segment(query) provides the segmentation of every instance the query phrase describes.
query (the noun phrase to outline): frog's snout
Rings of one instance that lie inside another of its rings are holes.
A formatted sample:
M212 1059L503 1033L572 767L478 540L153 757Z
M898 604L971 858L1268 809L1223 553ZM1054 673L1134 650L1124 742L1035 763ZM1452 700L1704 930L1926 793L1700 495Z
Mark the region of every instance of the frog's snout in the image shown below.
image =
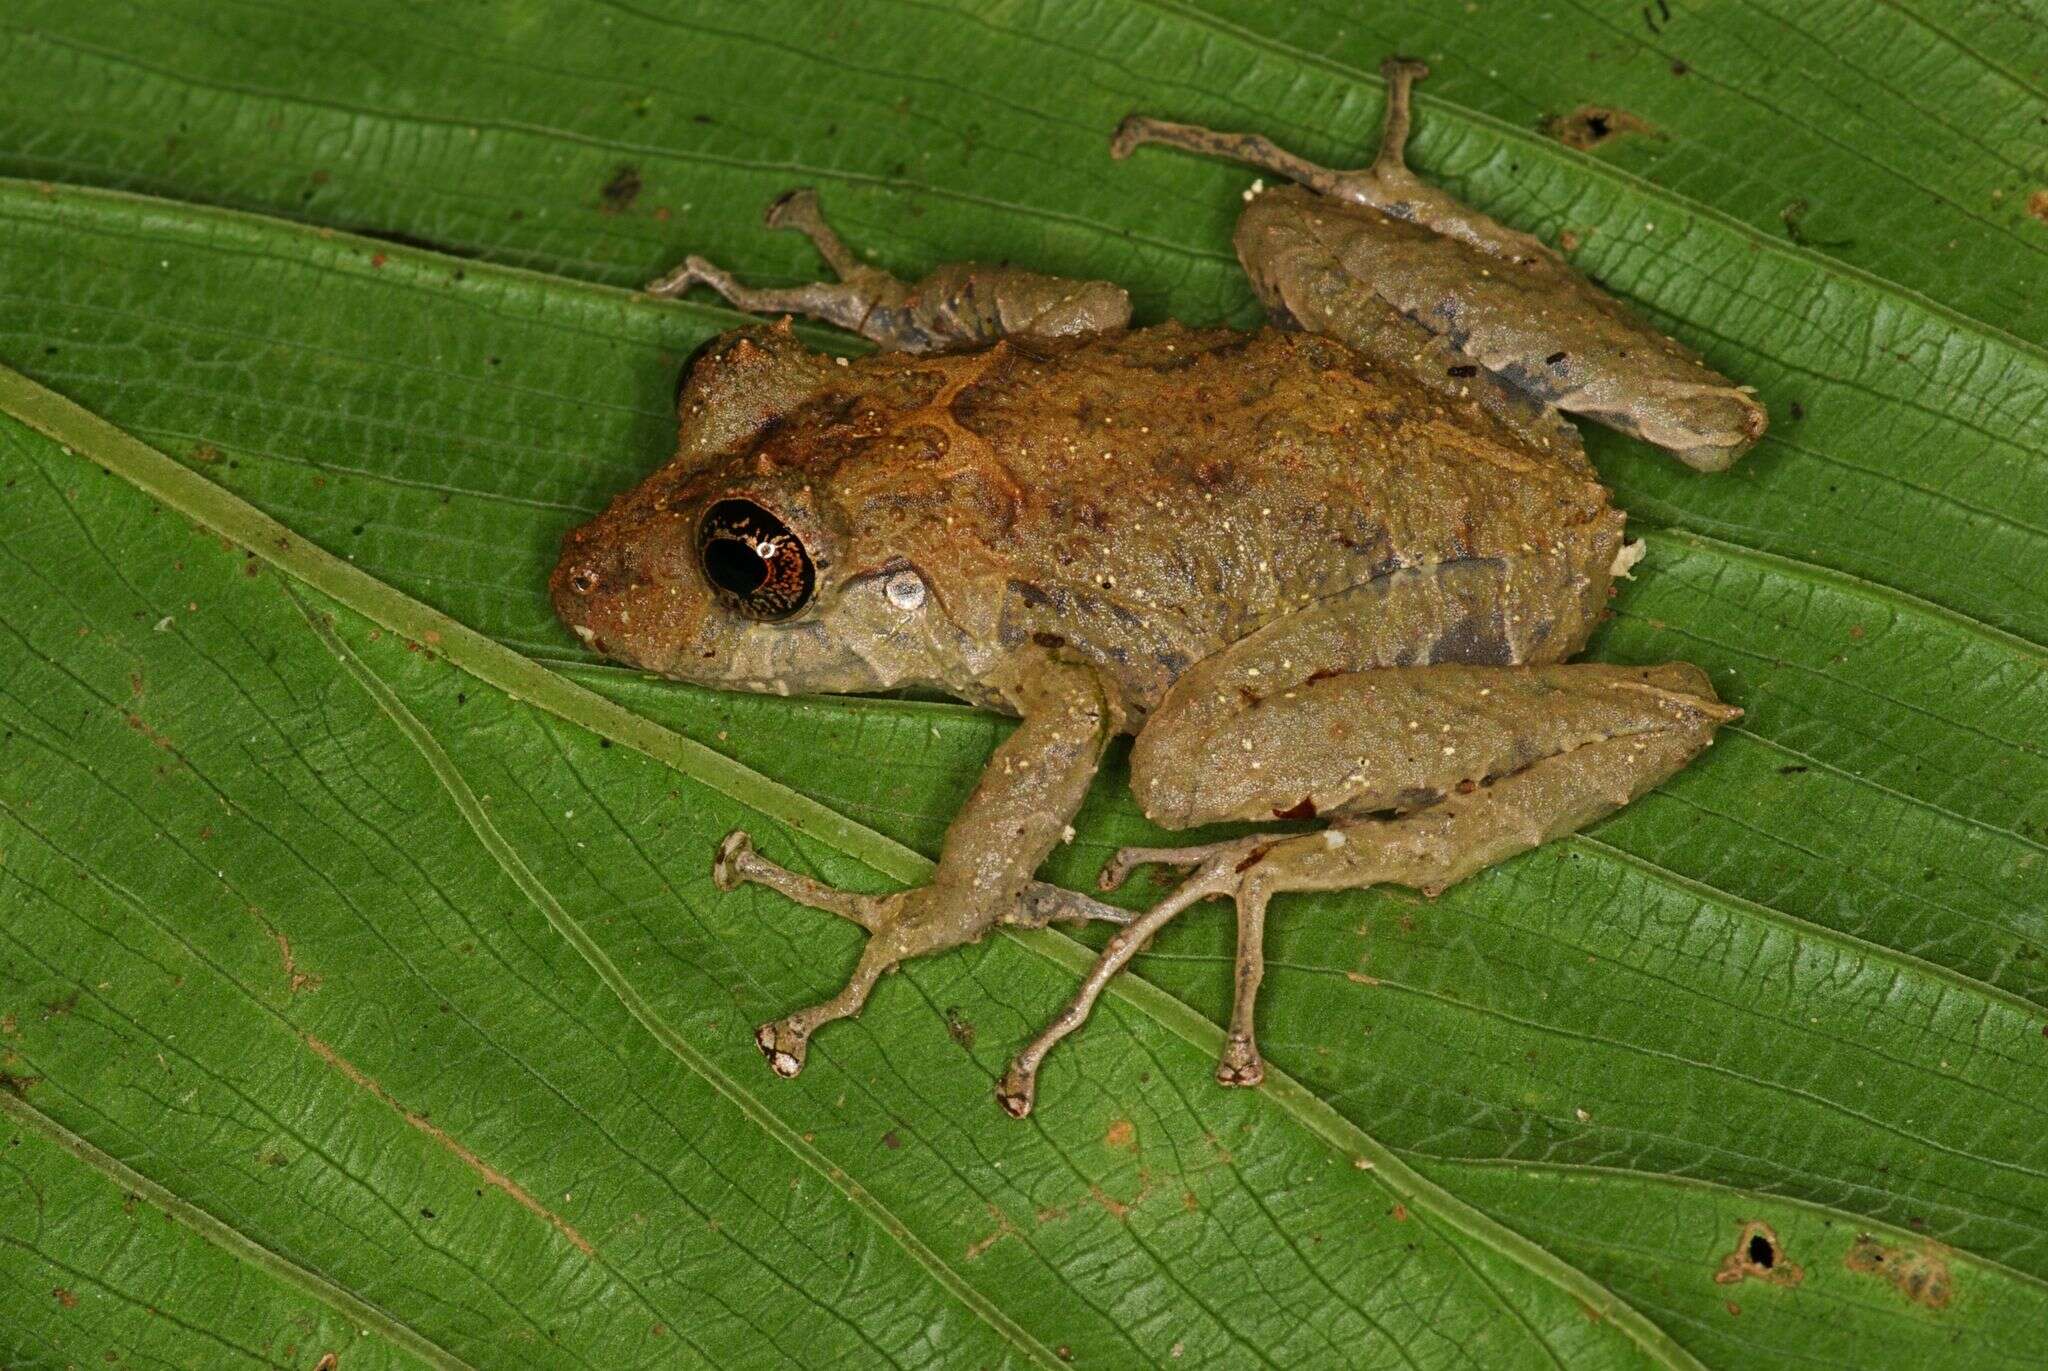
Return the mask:
M690 607L661 592L661 580L650 553L639 540L621 537L607 523L609 513L571 531L564 539L561 555L549 580L550 599L558 618L588 648L603 655L642 665L656 665L645 660L639 644L688 636L691 626L680 622Z

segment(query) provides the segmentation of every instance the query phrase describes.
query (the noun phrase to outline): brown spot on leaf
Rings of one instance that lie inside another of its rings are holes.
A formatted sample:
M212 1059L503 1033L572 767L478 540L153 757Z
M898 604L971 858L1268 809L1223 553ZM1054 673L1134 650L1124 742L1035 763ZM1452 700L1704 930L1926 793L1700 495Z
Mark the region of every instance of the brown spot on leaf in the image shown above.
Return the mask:
M1392 1207L1390 1214L1396 1222L1406 1222L1410 1214L1404 1204L1397 1202Z
M1885 1244L1869 1233L1857 1236L1844 1260L1844 1266L1852 1272L1884 1280L1910 1301L1930 1310L1944 1310L1953 1299L1952 1277L1944 1249L1930 1241L1913 1246Z
M964 1259L970 1261L977 1259L1002 1238L1014 1235L1017 1231L1005 1212L997 1205L990 1203L985 1206L996 1224L995 1229L973 1243L965 1250Z
M270 922L261 907L251 906L248 912L255 918L278 949L281 966L290 994L319 990L324 980L322 976L301 971L296 961L294 951L288 937Z
M1114 1197L1097 1185L1091 1185L1090 1189L1091 1197L1104 1209L1119 1220L1126 1219L1130 1211L1130 1206Z
M1588 150L1619 136L1631 134L1661 137L1660 133L1647 122L1627 111L1605 106L1585 105L1568 114L1545 117L1539 128L1543 133L1576 150Z
M902 1144L898 1135L893 1129L883 1133L881 1141L888 1150L899 1150Z
M630 164L623 164L617 169L600 191L600 211L608 215L616 215L630 210L643 189L643 181L636 167Z
M948 1034L963 1050L972 1051L976 1040L976 1030L974 1025L965 1019L958 1007L948 1007L945 1013L945 1021Z
M1723 1258L1713 1277L1716 1283L1733 1284L1752 1279L1785 1287L1795 1287L1804 1280L1804 1268L1786 1260L1779 1239L1770 1225L1761 1221L1751 1221L1742 1225L1734 1249Z
M136 713L129 712L124 715L124 720L131 729L141 734L157 747L165 751L175 753L176 749L174 743L166 736L154 729Z
M61 1307L68 1309L76 1307L79 1301L75 1293L64 1287L59 1286L52 1289L52 1294Z
M1103 1142L1106 1147L1118 1149L1135 1149L1135 1128L1130 1120L1120 1119L1112 1123L1103 1138Z
M594 1246L562 1217L548 1208L512 1179L494 1168L455 1138L420 1114L405 1109L383 1086L320 1039L309 1034L303 1039L310 1050L350 1081L401 1115L405 1122L454 1156L486 1184L503 1192L530 1213L544 1220L584 1255L595 1256Z
M2026 203L2027 212L2038 221L2048 224L2048 187L2033 191Z

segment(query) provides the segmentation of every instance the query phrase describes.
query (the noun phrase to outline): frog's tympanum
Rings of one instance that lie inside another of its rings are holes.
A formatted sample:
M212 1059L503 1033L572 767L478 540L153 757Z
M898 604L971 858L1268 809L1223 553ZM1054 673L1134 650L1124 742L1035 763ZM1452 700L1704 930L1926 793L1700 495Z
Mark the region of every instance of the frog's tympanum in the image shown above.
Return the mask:
M767 218L808 234L839 279L788 289L750 289L698 258L652 288L669 295L703 283L747 311L814 316L860 331L882 350L847 363L805 349L784 322L727 333L701 354L682 393L676 457L568 538L551 586L558 614L594 650L676 679L773 693L935 689L1021 718L950 827L929 884L882 896L846 893L770 863L734 832L714 857L721 889L753 881L866 928L865 952L839 993L757 1030L773 1070L795 1076L820 1025L858 1013L880 976L907 959L979 940L995 927L1094 918L1122 924L1071 1002L1010 1065L997 1094L1011 1114L1031 1110L1039 1064L1146 940L1193 903L1223 895L1237 906L1236 997L1217 1079L1245 1087L1263 1076L1253 1025L1266 909L1276 893L1398 884L1429 894L1623 806L1685 765L1733 717L1697 667L1567 664L1600 620L1614 578L1638 556L1563 411L1606 422L1702 470L1723 470L1765 430L1757 402L1576 274L1545 244L1493 222L1416 179L1402 161L1415 63L1392 62L1383 146L1369 170L1331 172L1250 137L1133 117L1115 135L1116 157L1148 141L1238 159L1295 183L1250 195L1235 246L1274 323L1258 331L1128 326L1128 297L1114 286L963 263L909 286L857 260L825 225L808 191L783 196ZM1064 836L1111 738L1132 733L1131 789L1149 819L1174 828L1228 821L1295 821L1290 829L1186 847L1125 849L1101 873L1105 889L1148 862L1190 872L1172 894L1140 916L1033 881L1035 869Z

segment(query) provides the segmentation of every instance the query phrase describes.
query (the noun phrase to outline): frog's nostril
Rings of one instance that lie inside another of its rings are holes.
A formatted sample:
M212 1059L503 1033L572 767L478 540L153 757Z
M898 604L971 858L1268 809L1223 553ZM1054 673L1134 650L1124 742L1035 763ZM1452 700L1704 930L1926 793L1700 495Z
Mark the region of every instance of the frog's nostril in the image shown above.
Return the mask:
M572 590L581 595L588 595L596 589L600 579L593 569L586 567L580 567L573 571L568 579L568 584Z

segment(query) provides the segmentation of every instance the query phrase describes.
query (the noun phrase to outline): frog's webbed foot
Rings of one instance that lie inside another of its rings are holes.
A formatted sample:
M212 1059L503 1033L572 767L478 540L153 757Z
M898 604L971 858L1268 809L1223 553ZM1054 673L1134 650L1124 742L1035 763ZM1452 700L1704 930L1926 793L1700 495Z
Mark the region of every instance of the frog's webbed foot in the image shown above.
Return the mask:
M799 187L774 199L763 215L768 227L794 230L809 238L838 279L775 289L744 287L727 272L700 257L689 257L680 268L646 286L649 293L672 298L699 284L711 288L738 309L765 314L795 314L819 319L862 335L886 349L917 353L988 344L1005 336L1061 337L1121 328L1129 323L1128 295L1113 283L1053 277L1010 267L959 263L942 265L914 285L860 261L824 219L813 190Z

